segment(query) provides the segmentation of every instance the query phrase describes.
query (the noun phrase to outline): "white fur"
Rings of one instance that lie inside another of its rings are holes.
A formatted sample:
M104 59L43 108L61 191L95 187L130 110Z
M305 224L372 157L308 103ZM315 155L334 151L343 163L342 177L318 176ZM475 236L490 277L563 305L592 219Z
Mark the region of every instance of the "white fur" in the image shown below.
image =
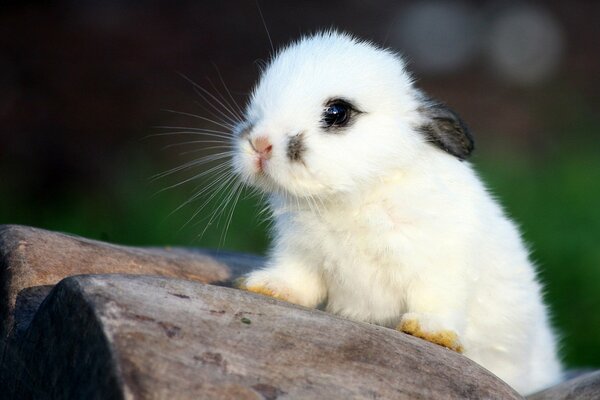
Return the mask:
M415 89L401 59L393 53L343 34L328 32L304 38L279 52L264 72L247 109L246 134L236 141L235 170L243 179L270 193L269 203L274 219L274 242L267 268L249 274L246 285L266 287L292 302L313 308L323 303L326 310L356 320L394 327L404 318L416 318L426 330L452 330L458 334L466 356L478 362L525 395L561 380L561 369L534 267L517 229L486 190L468 162L464 162L432 145L415 128L424 121L419 109L423 96ZM326 100L337 97L349 98L363 112L350 127L339 133L325 133L319 123ZM272 157L266 162L263 173L256 169L256 155L247 139L265 135L273 145ZM291 162L286 155L286 144L289 137L303 131L306 147L302 162Z

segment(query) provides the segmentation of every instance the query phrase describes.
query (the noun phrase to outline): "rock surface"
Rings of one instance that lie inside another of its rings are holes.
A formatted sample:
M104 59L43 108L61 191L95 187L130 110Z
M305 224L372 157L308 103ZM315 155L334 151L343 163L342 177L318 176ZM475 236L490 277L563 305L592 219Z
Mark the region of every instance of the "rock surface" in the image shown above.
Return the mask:
M184 279L206 283L226 282L253 268L260 266L263 260L256 256L196 249L170 248L145 248L120 246L25 226L3 225L0 230L0 337L5 337L10 333L19 334L26 328L30 318L52 286L65 277L82 274L103 274L116 273L160 276ZM15 322L14 317L17 312L21 317Z
M513 390L486 370L459 354L396 331L368 324L357 323L315 310L311 310L239 290L174 279L156 277L113 275L89 275L67 278L55 287L40 308L23 338L20 353L22 366L16 373L15 398L33 398L140 399L276 399L316 399L382 398L407 399L474 398L515 399L520 398Z
M530 400L585 400L600 399L600 371L595 371L577 377L535 394L527 397Z

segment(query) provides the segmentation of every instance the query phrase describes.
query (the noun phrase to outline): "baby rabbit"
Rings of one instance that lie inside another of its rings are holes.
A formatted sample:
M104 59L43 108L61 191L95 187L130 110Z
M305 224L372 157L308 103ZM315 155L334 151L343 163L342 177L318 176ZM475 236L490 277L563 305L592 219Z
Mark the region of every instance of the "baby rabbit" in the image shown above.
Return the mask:
M301 39L278 52L262 74L245 113L245 121L235 128L233 167L242 180L266 192L274 223L274 240L266 268L249 273L238 285L244 289L308 307L323 306L326 310L351 319L390 327L455 350L484 366L525 395L560 381L561 368L536 272L517 229L490 194L466 160L473 149L473 140L464 122L445 105L432 100L415 88L402 60L391 51L337 32L325 32Z

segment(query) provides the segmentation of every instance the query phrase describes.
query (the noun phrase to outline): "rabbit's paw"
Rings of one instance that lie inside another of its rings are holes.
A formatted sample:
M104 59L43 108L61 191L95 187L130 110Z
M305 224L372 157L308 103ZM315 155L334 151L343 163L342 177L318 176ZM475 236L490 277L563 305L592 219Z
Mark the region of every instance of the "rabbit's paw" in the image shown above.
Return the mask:
M399 324L396 329L411 335L442 346L462 354L464 350L457 333L453 330L445 329L434 319L430 316L416 313L406 313L403 316Z
M282 288L277 288L275 284L268 282L262 282L259 280L254 278L250 275L236 279L233 286L239 289L251 292L278 299L284 301L289 301L289 296L285 294L285 290L280 289Z

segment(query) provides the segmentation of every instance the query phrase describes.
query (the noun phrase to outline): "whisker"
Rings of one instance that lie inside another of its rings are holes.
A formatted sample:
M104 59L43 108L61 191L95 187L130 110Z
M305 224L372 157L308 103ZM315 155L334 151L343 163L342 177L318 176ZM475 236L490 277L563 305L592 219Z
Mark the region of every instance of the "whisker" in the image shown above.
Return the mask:
M203 128L192 127L180 126L156 126L153 128L164 129L169 129L182 130L192 132L199 132L218 133L225 134L231 136L235 136L234 134L229 131L214 130ZM150 136L159 135L167 133L168 135L169 131L164 133L160 133L152 135L148 135Z
M196 93L210 106L217 112L225 118L234 125L237 125L240 121L230 109L226 106L215 96L209 91L204 88L183 74L179 74L186 80L193 85ZM204 96L208 96L230 114L227 114L217 107ZM198 92L201 91L202 93ZM204 93L205 95L201 94Z
M273 42L270 34L264 17L259 3L258 0L256 0L256 3L261 20L266 31L269 42L271 47L272 53L274 56L275 52Z
M197 101L193 102L200 107L218 121L230 123L234 125L238 123L231 119L228 115L224 114L221 110L217 109L218 114L207 108L204 104ZM194 92L205 102L211 106L211 108L215 109L215 106L210 103L209 100L204 97L198 90L194 88Z
M220 187L216 191L222 190L221 189L224 184L219 179L215 179L208 184L201 190L195 193L187 200L182 204L175 209L171 214L173 214L189 204L200 197L209 190L210 190L217 184L221 183ZM232 176L230 175L226 177L225 181L228 181ZM193 214L190 220L194 218L196 214Z
M204 176L221 168L224 168L228 166L221 164L218 165L193 176L186 179L182 181L159 190L156 194L161 193L167 190L169 190L191 181L198 179Z
M231 100L232 104L237 108L238 114L243 118L241 118L243 121L244 112L243 110L236 101L232 95L232 94L225 82L221 73L218 67L215 63L213 63L213 67L214 67L218 75L220 80L228 95Z
M236 206L243 191L243 186L241 182L239 182L237 188L234 190L238 193L237 194L234 199L231 208L228 219L226 223L225 229L222 235L222 244L224 244L228 231L232 221Z
M209 220L203 231L203 235L209 225L212 225L212 221L222 217L229 203L240 185L240 182L236 180L237 181L233 181L230 187L228 187L223 195L220 199L220 203L218 207L210 214Z
M234 130L234 125L231 124L224 121L221 122L217 121L198 115L186 112L177 111L168 109L164 109L163 111L194 118L206 121L230 130Z
M243 113L239 113L238 109L236 104L232 105L228 99L224 96L216 85L208 78L207 79L207 80L212 88L217 94L229 111L235 118L237 121L241 121L245 118L243 118ZM225 89L227 89L226 86Z
M200 192L196 193L170 213L173 214L180 210L184 207L190 204L197 199L202 195L213 188L216 185L220 183L219 188L215 191L219 191L223 186L223 182L217 179L216 179L208 185ZM183 228L189 224L196 216L201 210L197 209L188 220L182 227Z
M187 155L203 151L214 150L222 149L226 149L230 150L234 149L233 145L225 143L221 143L221 145L217 146L213 146L203 147L186 151L179 153L179 155Z
M161 150L166 150L166 149L180 146L184 146L198 144L218 144L223 146L207 147L202 147L202 149L196 149L199 150L205 150L217 148L227 148L232 149L235 147L231 144L225 141L219 140L195 140L193 141L188 141L169 144L164 146Z
M218 195L222 195L222 192L226 192L236 181L235 176L230 176L226 181L221 184L219 188L212 193L204 202L200 207L196 209L192 216L184 226L188 224L210 203L212 199ZM208 227L212 222L212 217L207 225L200 236L202 236ZM215 210L219 210L223 203L221 205ZM217 211L214 211L211 216Z
M150 178L151 181L157 180L172 174L180 171L197 165L201 165L207 162L213 161L231 156L234 153L230 151L226 152L214 154L194 160L192 160L169 170L155 175Z
M233 136L225 135L217 133L206 132L194 131L175 131L171 132L165 132L161 134L157 134L156 136L171 136L184 135L199 136L203 136L223 139L227 140L231 140L234 138Z

